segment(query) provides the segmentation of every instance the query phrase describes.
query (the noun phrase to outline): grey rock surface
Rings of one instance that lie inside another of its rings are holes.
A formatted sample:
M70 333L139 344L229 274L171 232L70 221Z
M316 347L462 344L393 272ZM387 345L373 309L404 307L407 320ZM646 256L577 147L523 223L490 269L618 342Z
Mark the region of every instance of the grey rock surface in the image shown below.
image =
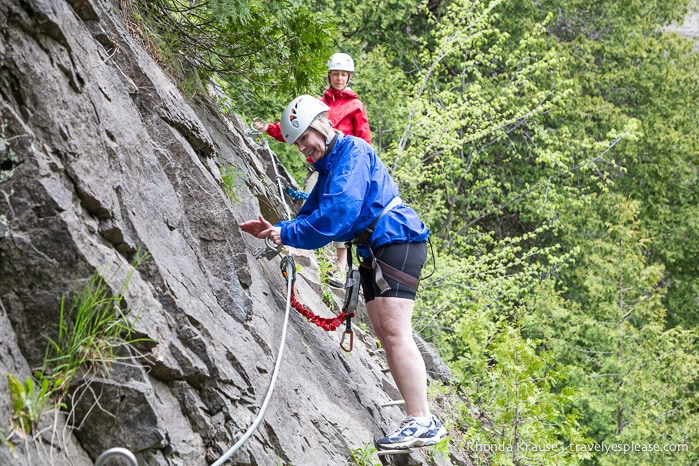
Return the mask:
M235 443L255 419L267 391L278 352L286 302L286 285L278 261L256 260L252 253L262 242L239 232L238 223L262 214L274 222L287 216L276 182L268 148L247 137L247 125L234 116L223 116L208 98L185 99L122 23L118 2L100 0L11 0L0 3L0 370L0 456L1 465L90 465L106 449L123 446L135 453L140 465L208 465ZM400 407L381 407L397 394L370 333L359 331L351 355L339 349L340 332L324 332L292 311L278 382L262 425L227 464L256 465L342 465L350 463L351 450L369 445L404 416ZM71 294L96 273L104 277L116 294L131 271L133 275L124 296L124 305L133 311L137 336L151 340L132 347L109 372L73 392L72 417L50 412L42 421L42 435L22 436L11 424L12 411L5 372L24 380L42 366L47 336L55 336L62 296ZM319 314L332 315L322 302L316 277L317 263L312 251L291 251L303 266L295 286L298 299ZM237 203L227 199L222 189L221 164L233 165L241 174ZM397 464L424 464L418 454L391 460ZM149 257L134 273L130 264L141 251ZM441 378L446 377L444 364L435 363Z

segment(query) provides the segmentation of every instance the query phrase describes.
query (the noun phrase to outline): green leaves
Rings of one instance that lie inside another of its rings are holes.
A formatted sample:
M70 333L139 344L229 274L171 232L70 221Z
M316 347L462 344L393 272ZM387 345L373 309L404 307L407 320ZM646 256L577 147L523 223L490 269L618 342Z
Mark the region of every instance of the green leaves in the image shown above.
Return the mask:
M668 329L666 290L674 303L682 303L681 316L696 315L688 307L699 286L686 259L695 257L693 236L696 214L696 103L696 60L683 45L658 35L658 19L675 15L658 2L618 4L615 18L576 2L453 2L448 3L421 55L421 65L403 135L397 146L382 155L393 168L404 198L410 199L431 229L440 253L438 273L420 289L418 329L440 348L473 401L489 413L497 428L483 424L470 431L480 441L503 439L517 451L515 431L531 438L574 442L667 441L697 437L680 426L697 424L692 386L696 383L696 330ZM610 464L611 459L569 451L558 459L573 462L586 455L595 464ZM690 455L643 457L658 464L689 461ZM517 463L513 449L493 460L497 464ZM671 350L688 370L683 370L659 355ZM528 458L524 464L545 464L546 456ZM675 347L675 330L687 340ZM666 423L654 431L653 423Z
M127 310L122 309L123 294L135 269L147 258L147 254L138 254L133 263L133 268L127 275L119 294L113 295L108 281L104 280L101 275L96 273L70 301L68 306L65 295L61 300L60 319L58 323L58 334L56 339L46 336L48 343L44 365L43 376L52 381L52 390L59 392L66 391L78 377L88 380L99 373L109 374L109 365L118 359L117 352L125 345L129 345L141 340L132 337L134 321Z
M44 413L51 407L50 400L52 394L49 379L42 379L39 386L35 385L32 377L28 377L23 384L16 377L7 372L8 386L10 393L14 420L22 431L27 434L36 433L39 420Z
M236 92L230 94L235 102L240 101L235 94L259 90L265 87L274 87L276 92L286 96L307 91L317 80L331 51L328 45L335 26L324 15L315 13L298 1L267 2L260 0L198 0L191 2L180 0L159 0L146 2L137 0L136 4L143 17L144 34L153 41L170 70L177 75L181 82L204 83L213 75L221 76Z

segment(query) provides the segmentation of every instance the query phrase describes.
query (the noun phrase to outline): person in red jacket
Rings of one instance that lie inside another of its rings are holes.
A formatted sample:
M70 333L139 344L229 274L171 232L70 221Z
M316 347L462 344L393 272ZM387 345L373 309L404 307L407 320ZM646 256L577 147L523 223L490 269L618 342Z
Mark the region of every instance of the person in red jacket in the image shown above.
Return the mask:
M370 126L364 105L359 99L357 95L348 85L355 72L353 58L347 53L334 53L328 62L328 80L329 86L319 100L329 107L328 117L334 128L346 135L356 136L371 144ZM347 259L346 248L343 243L335 242L340 279L331 278L328 283L333 286L340 287L344 286L344 272L347 266ZM253 118L253 125L256 130L263 132L281 142L285 142L281 131L279 122L270 124L258 118ZM309 193L315 184L317 173L311 173L304 186L304 191Z
M370 126L364 105L359 99L357 95L348 85L354 74L354 62L350 55L343 53L334 53L328 63L328 80L329 86L319 99L329 107L329 117L333 127L344 134L359 137L371 144ZM270 124L258 118L253 118L253 125L256 130L263 132L281 142L285 142L282 136L279 122Z

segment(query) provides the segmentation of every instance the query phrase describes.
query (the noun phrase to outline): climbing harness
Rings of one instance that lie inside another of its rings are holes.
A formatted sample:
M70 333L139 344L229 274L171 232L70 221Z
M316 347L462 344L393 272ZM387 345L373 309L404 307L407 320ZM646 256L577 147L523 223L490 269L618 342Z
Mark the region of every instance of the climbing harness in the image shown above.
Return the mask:
M394 280L404 284L416 290L419 284L419 279L405 273L377 259L373 254L373 250L369 247L371 263L369 266L362 264L359 266L372 268L374 272L374 279L382 294L390 290L390 286L383 276L385 275ZM396 196L387 204L373 223L353 239L349 243L359 245L368 244L375 227L380 219L395 207L403 203L402 199ZM348 257L352 252L348 251Z
M102 453L97 459L94 466L102 466L106 464L109 459L113 457L117 458L121 458L126 460L130 462L130 466L138 466L138 463L133 453L129 450L125 448L116 447L107 450Z

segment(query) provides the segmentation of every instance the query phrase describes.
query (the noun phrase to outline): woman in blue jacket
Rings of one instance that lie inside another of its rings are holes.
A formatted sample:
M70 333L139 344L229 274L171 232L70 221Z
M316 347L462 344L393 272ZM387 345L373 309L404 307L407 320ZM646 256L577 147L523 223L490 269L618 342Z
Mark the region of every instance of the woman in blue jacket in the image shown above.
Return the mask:
M424 361L413 338L411 321L419 276L426 257L426 246L429 230L412 209L400 201L397 187L383 164L369 144L357 137L344 135L333 128L327 117L328 106L309 95L302 95L293 100L283 112L281 122L282 134L288 145L295 144L319 173L318 181L295 219L273 225L262 217L239 224L242 230L261 239L268 238L275 243L305 249L318 249L333 241L355 241L373 227L373 231L365 242L357 245L357 254L360 258L361 283L370 322L385 351L389 368L406 405L407 417L395 431L377 441L377 447L384 449L397 449L433 445L446 436L446 431L437 418L431 415L427 400L427 381Z

